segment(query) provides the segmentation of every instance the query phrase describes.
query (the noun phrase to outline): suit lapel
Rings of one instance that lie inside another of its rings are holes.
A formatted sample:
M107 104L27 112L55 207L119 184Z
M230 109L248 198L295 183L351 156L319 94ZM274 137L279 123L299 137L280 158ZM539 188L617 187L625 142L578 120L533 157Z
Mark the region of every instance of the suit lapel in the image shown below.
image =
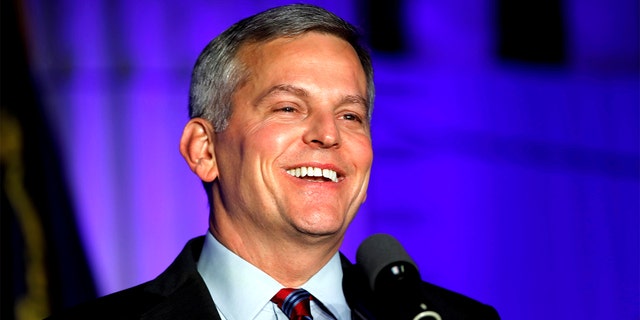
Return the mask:
M157 319L173 319L214 320L221 320L207 289L202 282L192 281L184 284L164 301L143 315L142 319L156 320Z
M220 320L216 307L204 282L197 271L197 263L204 241L204 237L200 237L190 240L183 250L169 267L165 271L149 284L145 291L165 297L162 301L143 315L142 319L195 319Z

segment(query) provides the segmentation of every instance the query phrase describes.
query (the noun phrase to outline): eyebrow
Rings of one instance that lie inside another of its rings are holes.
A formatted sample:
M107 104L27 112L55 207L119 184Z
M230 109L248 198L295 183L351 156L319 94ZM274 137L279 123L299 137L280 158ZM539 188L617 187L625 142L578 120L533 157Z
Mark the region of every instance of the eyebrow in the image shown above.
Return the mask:
M359 104L363 105L368 111L369 105L368 100L359 95L347 95L342 99L341 104Z
M272 87L267 91L261 95L255 100L254 105L258 105L265 99L270 96L271 96L283 93L290 93L296 96L301 97L308 97L309 93L305 89L291 85L284 84L280 84Z
M293 85L287 84L280 84L272 87L263 94L258 97L255 101L254 105L257 105L266 98L270 96L275 95L282 93L290 93L296 96L305 98L310 96L308 91L302 88ZM359 95L345 95L342 99L338 105L349 104L359 104L365 107L366 110L368 110L369 106L368 100Z

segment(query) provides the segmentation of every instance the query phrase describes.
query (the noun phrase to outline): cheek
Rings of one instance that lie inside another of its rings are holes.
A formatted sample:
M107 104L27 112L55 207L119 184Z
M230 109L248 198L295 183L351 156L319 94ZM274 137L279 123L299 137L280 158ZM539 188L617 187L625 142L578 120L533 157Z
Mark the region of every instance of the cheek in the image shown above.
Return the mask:
M358 136L353 139L353 145L351 153L353 154L357 163L365 169L370 169L372 164L373 158L373 153L372 149L371 140L368 136Z
M277 125L271 125L269 126L264 126L251 133L252 138L250 147L254 150L262 150L262 152L270 155L274 155L283 152L292 145L293 145L299 135L299 128L289 126Z

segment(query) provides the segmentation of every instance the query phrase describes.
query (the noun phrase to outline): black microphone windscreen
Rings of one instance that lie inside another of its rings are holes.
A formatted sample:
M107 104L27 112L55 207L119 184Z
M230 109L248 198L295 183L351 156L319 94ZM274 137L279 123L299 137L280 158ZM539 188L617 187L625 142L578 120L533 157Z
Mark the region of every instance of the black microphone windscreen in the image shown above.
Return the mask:
M414 262L399 242L393 237L387 234L374 234L363 241L359 247L356 254L356 261L364 270L370 285L373 290L375 285L376 279L382 269L391 264L403 261L412 265L417 268Z

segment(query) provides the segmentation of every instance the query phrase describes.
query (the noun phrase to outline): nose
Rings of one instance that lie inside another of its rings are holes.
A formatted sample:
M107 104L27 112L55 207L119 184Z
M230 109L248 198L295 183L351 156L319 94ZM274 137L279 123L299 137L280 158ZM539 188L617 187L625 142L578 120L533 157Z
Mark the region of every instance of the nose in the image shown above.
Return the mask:
M308 127L304 134L303 139L305 143L311 145L322 148L328 148L340 146L341 140L340 131L337 125L336 120L333 114L317 114L307 119Z

